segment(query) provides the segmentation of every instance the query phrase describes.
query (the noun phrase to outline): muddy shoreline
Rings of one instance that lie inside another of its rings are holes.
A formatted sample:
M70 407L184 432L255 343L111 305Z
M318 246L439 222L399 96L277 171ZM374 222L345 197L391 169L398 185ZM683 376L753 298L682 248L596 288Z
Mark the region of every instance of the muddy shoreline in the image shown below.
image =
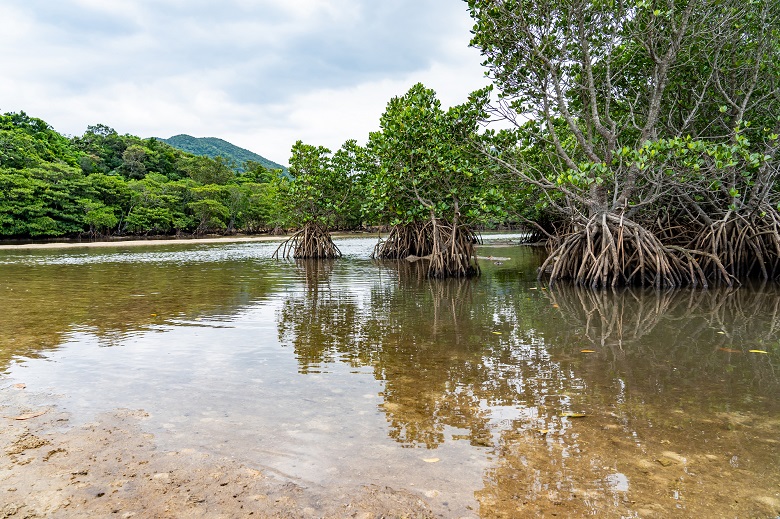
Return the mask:
M150 417L146 411L121 409L100 415L93 422L73 426L68 414L59 409L50 396L29 394L23 387L0 386L0 518L67 517L131 517L210 518L225 517L334 518L351 517L362 518L395 517L420 518L437 517L421 497L412 493L373 485L336 489L313 488L299 482L282 480L262 467L250 467L229 458L222 458L190 448L168 451L158 448L154 435L143 432L143 422Z

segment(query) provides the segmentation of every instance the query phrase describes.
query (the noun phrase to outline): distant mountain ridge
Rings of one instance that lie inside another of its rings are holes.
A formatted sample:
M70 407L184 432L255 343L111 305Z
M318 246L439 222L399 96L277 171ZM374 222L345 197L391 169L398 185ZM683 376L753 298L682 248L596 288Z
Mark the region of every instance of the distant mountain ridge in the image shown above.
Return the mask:
M181 134L165 139L161 140L174 147L189 153L201 156L207 156L213 158L220 156L226 159L234 161L240 171L243 169L243 164L247 161L253 161L258 163L269 169L281 169L287 172L287 168L260 155L253 152L237 146L225 140L213 137L198 138L185 134Z

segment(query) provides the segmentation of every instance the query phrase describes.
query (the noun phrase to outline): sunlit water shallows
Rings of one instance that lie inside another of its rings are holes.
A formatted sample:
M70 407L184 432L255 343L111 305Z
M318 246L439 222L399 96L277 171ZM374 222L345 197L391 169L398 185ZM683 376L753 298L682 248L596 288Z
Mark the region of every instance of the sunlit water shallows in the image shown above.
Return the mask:
M330 262L271 261L275 243L251 243L53 251L0 251L0 382L6 386L22 380L30 391L47 392L79 422L118 408L145 409L152 417L143 423L165 449L197 448L234 458L282 478L328 491L372 483L417 492L441 515L499 517L600 515L610 517L775 517L780 510L780 345L780 292L776 285L752 285L735 289L595 292L565 286L549 288L535 280L540 251L509 244L505 235L480 247L483 276L476 280L430 281L407 262L378 264L368 260L374 239L339 239L345 258Z

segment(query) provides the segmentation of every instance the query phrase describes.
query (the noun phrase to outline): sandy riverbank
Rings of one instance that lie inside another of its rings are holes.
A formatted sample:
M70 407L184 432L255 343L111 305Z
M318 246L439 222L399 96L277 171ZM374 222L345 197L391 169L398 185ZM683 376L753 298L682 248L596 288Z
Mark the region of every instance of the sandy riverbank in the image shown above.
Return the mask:
M26 243L6 243L0 242L0 250L47 249L95 248L154 246L159 246L181 244L210 244L252 242L281 242L291 235L256 235L252 236L242 235L235 236L210 236L198 238L158 238L97 241L73 241ZM376 237L376 234L356 232L352 233L333 233L334 238L345 237Z
M85 242L73 241L18 244L0 243L0 250L41 249L91 248L112 247L126 247L149 246L180 244L198 244L246 242L253 242L282 241L286 236L278 236L262 235L260 236L238 236L226 237L220 236L197 238L172 238L150 239L120 240Z
M254 235L214 236L197 238L186 237L180 238L121 239L102 241L68 241L25 243L7 243L0 241L0 250L58 249L85 248L107 248L149 246L156 246L192 244L212 244L250 242L281 242L291 235ZM360 237L371 237L378 238L377 233L357 232L340 232L332 234L334 238Z

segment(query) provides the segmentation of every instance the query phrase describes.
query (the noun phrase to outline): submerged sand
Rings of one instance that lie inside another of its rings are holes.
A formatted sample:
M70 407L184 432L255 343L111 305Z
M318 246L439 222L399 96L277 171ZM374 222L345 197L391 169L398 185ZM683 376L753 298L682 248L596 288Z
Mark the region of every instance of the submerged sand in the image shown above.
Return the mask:
M391 517L426 518L435 516L423 500L410 492L372 485L337 489L312 488L304 483L278 477L264 467L250 467L229 458L222 458L193 449L166 451L158 448L154 435L143 432L143 422L150 417L144 410L118 410L100 415L91 423L73 425L70 417L44 396L28 395L22 387L6 386L0 389L0 518L138 517L195 518L269 517L278 518L368 518Z

